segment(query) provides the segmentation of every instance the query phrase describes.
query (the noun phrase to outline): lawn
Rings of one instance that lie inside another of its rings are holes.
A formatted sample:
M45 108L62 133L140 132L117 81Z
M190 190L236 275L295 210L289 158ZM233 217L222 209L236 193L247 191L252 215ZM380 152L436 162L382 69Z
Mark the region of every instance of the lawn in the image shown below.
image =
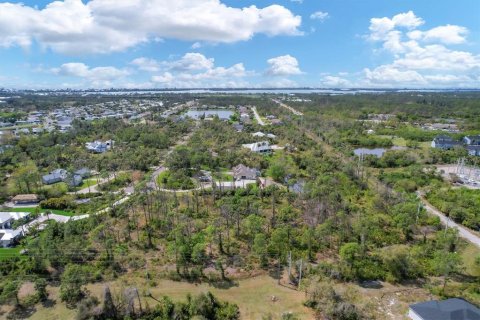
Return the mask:
M16 257L20 256L20 251L23 249L18 247L16 248L0 248L0 261L4 260L9 258Z
M66 211L62 210L44 209L40 208L36 207L38 208L11 208L7 210L13 212L27 212L31 213L36 212L37 209L38 209L38 212L43 213L47 211L51 212L55 214L66 216L73 216L77 215L73 212Z
M226 172L220 172L218 173L214 173L213 176L215 180L220 181L228 181L232 182L234 180L233 177L230 173Z
M80 190L96 185L97 183L97 179L95 178L89 178L91 179L87 179L83 180L82 184L75 189Z

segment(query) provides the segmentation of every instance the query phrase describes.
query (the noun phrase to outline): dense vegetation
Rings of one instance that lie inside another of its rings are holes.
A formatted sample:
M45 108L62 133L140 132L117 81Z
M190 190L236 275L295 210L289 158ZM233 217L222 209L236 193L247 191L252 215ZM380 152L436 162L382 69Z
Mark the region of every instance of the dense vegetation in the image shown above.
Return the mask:
M26 282L34 282L39 299L46 299L46 287L58 286L60 300L78 310L79 318L120 319L126 316L143 319L237 319L241 316L236 305L220 301L211 294L189 297L184 302L153 296L146 288L155 287L161 279L210 284L214 287L234 287L240 278L255 274L267 274L284 285L305 292L305 303L319 319L373 319L382 317L335 286L342 284L384 281L397 285L408 282L415 287L443 297L458 296L480 303L479 279L466 272L462 255L466 246L453 229L445 230L438 219L427 214L414 192L423 189L429 190L428 199L453 219L473 228L479 228L478 191L450 188L429 164L456 161L461 154L458 150L445 151L431 150L416 143L430 140L435 133L408 127L404 122L425 122L437 117L461 117L463 129L479 130L478 97L467 94L460 98L447 95L388 94L334 97L315 95L300 96L310 101L288 103L305 113L303 117L294 116L264 96L217 95L196 97L199 104L232 105L256 105L261 115L274 115L284 121L282 126L250 124L239 134L228 121L203 121L198 124L173 117L166 120L154 114L151 122L129 124L114 120L89 123L78 121L69 134L48 134L12 141L13 147L0 155L1 170L11 176L3 181L3 197L20 192L37 192L43 197L42 208L75 210L92 214L105 207L110 209L85 219L62 224L51 221L44 229L32 232L22 242L27 254L4 260L0 265L0 300L13 305L28 304L18 299L19 288ZM89 203L78 203L84 196L43 186L39 182L39 174L58 167L77 168L81 166L93 167L105 179L113 175L112 180L102 185ZM269 185L253 184L240 189L200 188L196 178L206 171L217 177L231 176L228 172L239 163L258 169ZM249 152L241 144L255 142L251 134L257 130L277 135L273 142L286 148L265 156ZM135 297L118 302L106 288L101 301L86 289L90 285L121 281L132 280L129 294L117 292L119 296ZM405 149L388 151L381 157L367 156L361 159L351 153L355 147L391 147L395 141L386 135L404 138ZM113 139L117 143L112 151L101 155L86 153L84 143L94 139ZM392 113L396 116L381 125L363 122L372 113ZM122 204L114 205L122 188L134 184L136 192ZM157 176L158 185L169 190L149 187L152 177L151 167L160 165L168 168ZM142 301L148 301L151 307L138 310ZM480 269L480 258L475 268Z
M475 230L480 230L480 190L472 190L464 188L455 189L449 188L439 188L437 189L432 189L430 193L428 193L427 197L430 202L449 217L455 221Z

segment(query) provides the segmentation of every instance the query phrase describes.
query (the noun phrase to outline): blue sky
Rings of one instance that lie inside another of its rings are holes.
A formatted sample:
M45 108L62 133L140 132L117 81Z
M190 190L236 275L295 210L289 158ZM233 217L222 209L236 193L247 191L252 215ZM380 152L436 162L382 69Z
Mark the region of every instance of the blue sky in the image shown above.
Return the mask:
M275 1L221 0L67 0L63 1L24 1L0 2L0 87L29 88L101 88L118 87L141 88L186 87L282 87L290 86L331 87L447 87L480 88L480 0L437 1L389 0L279 0Z

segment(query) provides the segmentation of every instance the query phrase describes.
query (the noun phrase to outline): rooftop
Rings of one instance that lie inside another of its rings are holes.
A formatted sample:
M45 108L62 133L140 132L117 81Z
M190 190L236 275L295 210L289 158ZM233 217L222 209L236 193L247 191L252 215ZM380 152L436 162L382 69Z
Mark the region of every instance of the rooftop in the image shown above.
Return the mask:
M18 220L29 215L29 213L25 212L0 212L0 223L3 223L12 219L14 220Z
M19 194L12 198L12 201L30 201L35 202L33 201L38 201L38 196L35 194Z
M454 298L441 301L429 301L410 305L410 310L423 320L480 320L480 309L479 309L470 303L462 299Z

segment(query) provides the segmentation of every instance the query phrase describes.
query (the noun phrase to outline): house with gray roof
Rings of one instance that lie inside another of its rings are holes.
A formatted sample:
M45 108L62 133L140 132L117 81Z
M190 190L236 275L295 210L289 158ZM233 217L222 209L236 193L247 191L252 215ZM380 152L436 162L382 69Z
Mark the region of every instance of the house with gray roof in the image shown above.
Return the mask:
M43 176L42 178L42 182L47 185L48 185L64 181L67 177L68 174L66 170L62 169L57 169L55 170L54 170L48 174Z
M104 142L101 141L87 142L86 145L87 150L96 153L104 153L109 150L113 147L114 142L113 140L109 140Z
M474 156L480 156L480 145L468 145L466 148L468 152L469 155Z
M260 174L260 173L257 169L248 167L242 164L238 164L240 165L235 166L232 170L234 178L236 181L245 180L255 180Z
M480 135L475 135L471 136L466 136L463 138L463 142L467 145L472 146L480 146Z
M452 149L456 146L458 146L462 145L462 142L455 140L452 138L448 136L444 135L440 135L440 136L435 137L431 144L432 147L435 148L445 150Z
M91 173L90 169L86 168L82 168L77 170L74 172L74 175L78 175L82 177L82 178L86 178L90 177Z
M454 298L441 301L430 301L414 304L409 307L408 317L413 320L480 320L480 309L465 300L457 298Z
M250 144L243 144L242 147L250 149L250 151L257 153L264 154L270 154L272 151L273 150L268 141L260 141L262 142L257 142Z
M90 174L90 170L86 168L82 168L70 174L67 170L62 169L58 169L54 170L50 173L42 177L42 182L47 185L56 184L54 183L64 182L68 184L69 186L74 187L81 185L84 177L88 177Z
M71 187L76 187L82 184L83 180L82 176L75 174L68 174L64 181L65 182Z

